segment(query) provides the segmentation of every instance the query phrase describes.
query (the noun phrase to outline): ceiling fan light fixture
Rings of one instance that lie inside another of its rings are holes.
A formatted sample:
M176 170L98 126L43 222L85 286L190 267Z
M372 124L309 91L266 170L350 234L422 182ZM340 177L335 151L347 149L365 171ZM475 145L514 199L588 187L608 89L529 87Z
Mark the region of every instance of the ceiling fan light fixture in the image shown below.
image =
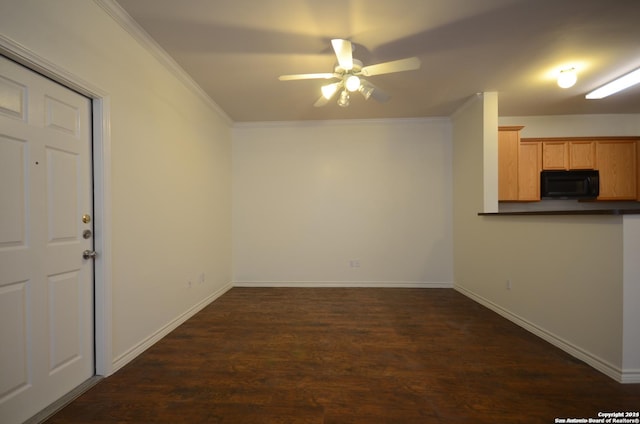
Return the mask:
M358 76L354 75L349 75L345 80L345 87L346 87L348 91L352 92L356 91L360 88L361 84L360 78Z
M362 84L361 85L359 89L360 93L364 96L365 100L367 100L372 96L374 89L374 88L368 85Z
M600 99L608 96L640 83L640 68L634 71L606 84L595 90L589 93L585 97L588 99Z
M420 69L420 58L413 57L363 66L362 61L353 57L353 45L349 40L339 39L332 39L331 43L338 62L331 73L300 74L282 75L278 78L282 81L317 79L333 79L338 82L321 85L321 95L314 104L314 108L324 106L339 93L337 102L340 107L348 107L350 103L350 93L358 91L367 99L372 98L380 103L388 100L390 96L379 89L365 79L365 77Z
M348 107L350 103L350 97L347 90L346 89L341 92L338 100L337 103L340 107Z
M569 88L573 86L577 82L577 78L576 69L573 67L567 69L561 70L559 75L557 81L558 86L562 88Z
M321 91L324 98L328 100L332 98L335 94L339 87L340 83L334 83L326 85L325 85L321 87Z

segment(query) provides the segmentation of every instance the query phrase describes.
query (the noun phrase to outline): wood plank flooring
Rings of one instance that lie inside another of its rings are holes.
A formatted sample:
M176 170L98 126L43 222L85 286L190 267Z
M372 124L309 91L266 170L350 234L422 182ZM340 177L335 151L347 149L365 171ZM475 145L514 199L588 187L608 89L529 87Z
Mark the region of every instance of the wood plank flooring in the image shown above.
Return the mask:
M234 288L111 377L105 379L48 420L49 424L66 423L312 423L553 423L556 418L596 418L599 412L640 410L640 385L622 385L451 289L293 288Z

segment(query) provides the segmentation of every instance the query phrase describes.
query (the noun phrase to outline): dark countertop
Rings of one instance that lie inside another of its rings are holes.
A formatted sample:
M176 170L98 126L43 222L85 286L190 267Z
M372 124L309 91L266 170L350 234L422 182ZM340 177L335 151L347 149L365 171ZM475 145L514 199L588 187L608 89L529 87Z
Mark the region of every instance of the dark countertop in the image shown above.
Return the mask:
M640 209L599 209L597 210L569 210L547 211L523 211L515 212L517 211L503 212L493 212L489 213L479 212L478 215L483 216L511 216L524 215L528 216L543 215L617 215L640 214Z

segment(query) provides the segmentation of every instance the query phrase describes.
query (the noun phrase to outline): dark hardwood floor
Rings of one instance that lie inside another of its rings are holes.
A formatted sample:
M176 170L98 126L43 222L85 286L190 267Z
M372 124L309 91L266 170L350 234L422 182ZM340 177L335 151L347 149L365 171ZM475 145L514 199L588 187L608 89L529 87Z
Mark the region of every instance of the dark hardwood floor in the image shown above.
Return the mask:
M640 385L622 385L451 289L295 288L234 288L108 379L102 381L48 420L47 423L314 423L554 423L556 418L597 418L598 412L635 411L640 410Z

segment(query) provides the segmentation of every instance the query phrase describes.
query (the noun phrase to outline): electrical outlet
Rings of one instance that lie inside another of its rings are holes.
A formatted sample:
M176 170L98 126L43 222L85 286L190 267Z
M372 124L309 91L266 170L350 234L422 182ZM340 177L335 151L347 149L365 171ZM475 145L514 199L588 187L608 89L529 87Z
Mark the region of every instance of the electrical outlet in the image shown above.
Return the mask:
M358 259L353 259L349 261L349 264L351 268L359 268L360 266L360 260Z
M511 280L506 280L506 286L505 284L506 290L511 290L512 286Z
M192 281L189 280L187 283L187 288L190 288L188 289L192 288Z
M201 273L199 277L199 284L203 284L205 281L205 274L203 273Z

